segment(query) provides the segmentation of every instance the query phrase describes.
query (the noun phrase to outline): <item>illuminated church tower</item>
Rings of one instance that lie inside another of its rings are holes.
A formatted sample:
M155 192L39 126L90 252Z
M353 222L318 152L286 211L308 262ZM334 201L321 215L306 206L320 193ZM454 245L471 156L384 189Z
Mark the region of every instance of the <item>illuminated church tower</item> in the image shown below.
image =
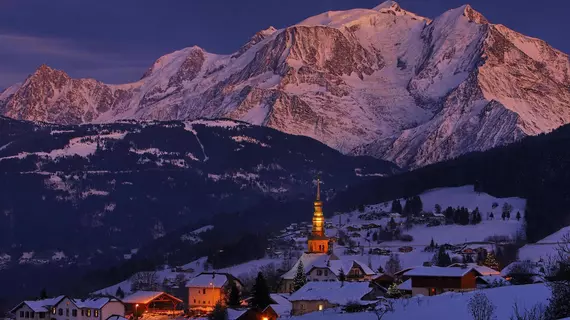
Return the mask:
M308 253L329 253L329 240L325 234L325 223L322 208L322 202L320 199L320 179L317 179L317 192L316 199L314 202L314 213L312 221L312 232L308 239Z

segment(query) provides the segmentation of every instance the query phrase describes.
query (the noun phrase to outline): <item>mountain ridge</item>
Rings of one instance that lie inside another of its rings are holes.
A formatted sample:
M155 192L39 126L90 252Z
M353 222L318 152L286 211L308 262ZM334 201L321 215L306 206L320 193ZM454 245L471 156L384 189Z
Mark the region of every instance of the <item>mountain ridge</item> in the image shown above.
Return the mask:
M522 35L501 25L493 24L469 5L450 10L431 20L404 10L396 2L388 1L372 9L358 9L325 12L279 30L272 27L257 33L235 53L228 55L213 54L194 46L165 55L156 60L139 81L121 85L106 85L95 80L69 79L52 70L49 77L31 76L9 97L0 98L0 113L17 119L70 124L112 122L120 119L173 120L226 117L314 138L344 153L370 155L395 162L404 167L417 167L455 157L467 152L484 150L556 128L570 121L570 63L567 55L551 47L544 41Z

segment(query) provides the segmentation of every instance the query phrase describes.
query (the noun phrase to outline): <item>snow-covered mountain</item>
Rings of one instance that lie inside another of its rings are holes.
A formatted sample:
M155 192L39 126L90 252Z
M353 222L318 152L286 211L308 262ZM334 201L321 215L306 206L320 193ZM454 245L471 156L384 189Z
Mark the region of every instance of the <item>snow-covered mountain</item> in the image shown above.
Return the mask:
M469 151L482 150L512 142L522 137L549 131L570 121L570 63L567 55L551 47L544 41L522 35L501 25L491 23L468 5L447 11L432 21L404 10L396 2L388 1L374 8L327 12L280 30L271 27L256 34L235 53L228 55L211 54L198 47L186 48L159 58L138 82L121 85L109 85L90 79L72 79L64 72L41 66L20 86L16 86L0 96L0 113L13 118L66 124L110 122L126 118L164 120L227 117L273 128L289 133L309 136L345 153L371 155L393 161L403 166L418 166L454 157Z

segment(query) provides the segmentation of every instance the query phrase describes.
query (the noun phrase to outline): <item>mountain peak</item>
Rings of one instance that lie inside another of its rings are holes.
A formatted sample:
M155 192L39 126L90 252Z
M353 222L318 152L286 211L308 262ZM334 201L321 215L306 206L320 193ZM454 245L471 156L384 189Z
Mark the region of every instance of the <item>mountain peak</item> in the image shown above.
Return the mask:
M373 8L373 10L379 11L383 9L391 9L395 11L397 11L401 10L401 9L400 5L396 2L391 0L388 0Z
M482 14L475 10L468 4L467 4L462 7L463 9L463 16L467 17L468 20L479 24L488 24L489 22Z

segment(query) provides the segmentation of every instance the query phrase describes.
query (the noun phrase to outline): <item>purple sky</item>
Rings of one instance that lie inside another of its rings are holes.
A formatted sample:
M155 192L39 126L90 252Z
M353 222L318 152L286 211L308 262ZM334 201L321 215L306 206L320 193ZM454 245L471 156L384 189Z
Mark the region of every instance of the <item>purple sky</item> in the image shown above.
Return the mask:
M340 10L352 8L372 8L383 1L369 0L121 0L0 0L0 90L16 82L22 81L42 63L64 70L74 77L92 77L108 83L121 83L137 80L156 58L162 55L184 47L197 45L212 53L231 53L251 37L254 33L271 25L280 28L296 23L309 16L330 10ZM540 38L566 53L570 52L570 20L567 14L570 10L570 0L473 0L469 3L494 23L500 23L524 34ZM447 10L465 4L467 0L399 0L400 5L405 9L427 17L433 18Z

